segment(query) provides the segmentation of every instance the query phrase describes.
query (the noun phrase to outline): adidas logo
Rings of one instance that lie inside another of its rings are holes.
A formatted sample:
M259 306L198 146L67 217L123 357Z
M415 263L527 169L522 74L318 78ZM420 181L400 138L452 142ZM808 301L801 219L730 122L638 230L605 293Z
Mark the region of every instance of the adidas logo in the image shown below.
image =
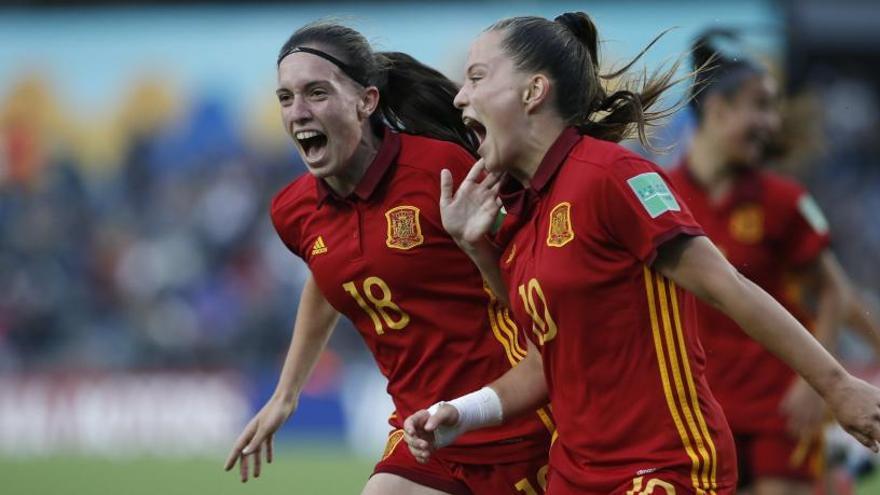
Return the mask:
M313 246L311 255L313 256L320 254L323 254L327 252L327 248L322 237L323 236L318 236Z

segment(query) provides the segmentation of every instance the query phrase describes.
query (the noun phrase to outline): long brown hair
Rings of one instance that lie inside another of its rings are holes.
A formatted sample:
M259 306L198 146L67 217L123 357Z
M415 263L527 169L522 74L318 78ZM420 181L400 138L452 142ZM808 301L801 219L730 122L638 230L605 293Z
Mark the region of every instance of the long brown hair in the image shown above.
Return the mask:
M569 125L577 126L582 133L604 140L615 142L637 135L642 143L650 148L645 128L675 112L681 104L658 110L653 109L665 91L687 78L673 78L680 64L680 59L667 69L639 77L627 77L627 72L635 63L665 32L660 34L635 57L621 69L609 74L601 74L599 69L598 36L597 28L588 15L582 12L569 12L556 17L553 21L540 17L529 16L504 19L489 27L487 31L497 30L503 33L502 45L519 69L534 72L545 71L556 85L556 108ZM604 81L622 77L621 89L609 92Z
M350 27L323 21L319 21L299 28L284 44L279 52L278 63L287 55L304 45L318 45L339 63L341 69L358 84L377 87L380 93L379 106L370 118L374 128L386 125L398 131L454 142L474 154L478 146L476 136L463 124L460 111L452 104L459 87L438 71L401 52L374 52L370 44L362 34Z

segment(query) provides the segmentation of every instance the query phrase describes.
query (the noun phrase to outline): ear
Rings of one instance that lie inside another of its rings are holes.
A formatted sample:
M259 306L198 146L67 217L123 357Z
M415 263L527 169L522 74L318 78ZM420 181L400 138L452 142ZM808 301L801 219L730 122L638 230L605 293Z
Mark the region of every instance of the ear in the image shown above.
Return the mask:
M358 117L362 119L367 119L375 111L378 106L380 97L378 89L374 86L370 86L365 89L358 102L357 108L358 112Z
M551 86L550 79L543 74L539 73L532 76L528 79L527 84L523 92L522 101L527 113L535 112L543 103L549 99Z

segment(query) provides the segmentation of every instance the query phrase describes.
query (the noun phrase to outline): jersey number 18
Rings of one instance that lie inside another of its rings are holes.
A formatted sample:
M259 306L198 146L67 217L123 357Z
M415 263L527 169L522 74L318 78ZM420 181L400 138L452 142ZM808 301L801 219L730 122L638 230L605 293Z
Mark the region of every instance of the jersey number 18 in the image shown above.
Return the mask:
M391 291L386 282L379 277L371 276L364 280L362 286L363 297L354 281L343 284L343 288L352 296L360 307L368 314L372 321L377 334L383 335L386 327L393 330L403 330L410 321L410 316L392 301ZM376 291L379 294L377 298Z

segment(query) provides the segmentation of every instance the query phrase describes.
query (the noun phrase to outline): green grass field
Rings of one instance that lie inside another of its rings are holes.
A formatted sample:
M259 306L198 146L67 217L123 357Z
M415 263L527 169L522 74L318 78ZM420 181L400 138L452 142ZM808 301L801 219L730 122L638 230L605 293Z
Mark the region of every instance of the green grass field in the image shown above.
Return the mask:
M861 484L858 488L857 495L880 495L880 475L875 474L872 478Z
M308 451L281 451L276 461L269 465L260 478L244 484L238 481L237 474L222 472L222 457L195 459L127 458L118 461L84 457L54 457L25 461L0 458L0 495L99 495L108 494L131 495L254 495L258 494L323 495L358 494L372 469L373 461L355 457L340 451L324 450ZM859 486L858 495L880 495L880 476L875 476Z
M226 472L222 470L223 457L190 459L128 458L113 460L83 457L53 457L23 461L0 458L0 495L99 495L108 494L131 495L221 495L294 494L298 495L321 494L359 494L376 461L358 458L342 452L329 450L313 451L280 451L272 465L265 465L261 477L243 484L239 481L237 472Z

